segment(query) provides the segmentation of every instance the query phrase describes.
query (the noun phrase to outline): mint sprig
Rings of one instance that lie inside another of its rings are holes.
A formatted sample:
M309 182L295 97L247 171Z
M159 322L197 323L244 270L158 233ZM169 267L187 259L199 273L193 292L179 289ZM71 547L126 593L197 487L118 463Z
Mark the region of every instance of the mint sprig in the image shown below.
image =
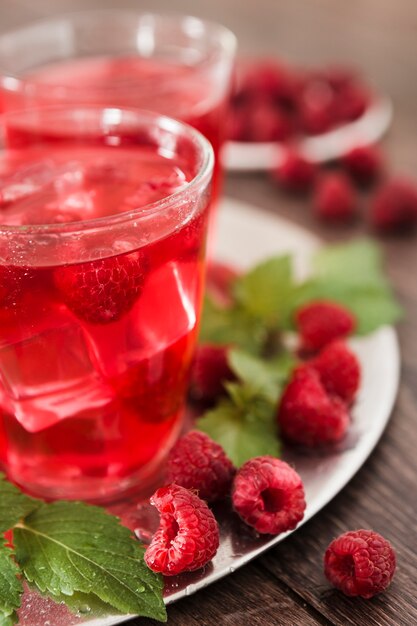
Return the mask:
M166 612L162 596L163 582L161 577L148 569L144 561L144 550L135 539L128 528L121 525L119 519L109 514L102 508L78 502L60 501L48 504L28 497L1 476L0 481L0 510L2 514L2 531L13 529L14 552L5 546L0 547L0 626L16 623L16 612L20 605L23 578L56 601L65 601L71 609L76 609L81 600L93 610L97 607L127 614L132 613L166 622ZM17 507L7 515L7 508L13 501Z
M391 288L383 273L381 252L374 242L359 240L351 243L322 248L311 258L311 273L303 282L296 279L291 259L288 255L279 256L262 262L235 281L233 288L233 303L228 307L219 307L207 296L203 314L200 338L201 343L225 344L237 346L252 354L263 355L272 337L280 332L294 329L294 312L302 305L312 300L323 299L333 300L348 307L356 316L359 334L367 334L386 324L391 324L397 321L401 315L401 310L396 302Z
M20 607L21 597L23 593L23 586L21 581L18 577L19 569L12 557L14 551L9 547L5 545L4 539L0 545L0 625L8 626L17 623L17 617L16 610Z
M277 401L294 363L293 359L287 354L268 362L237 349L233 349L228 352L229 364L239 381L225 384L228 396L213 409L207 412L198 421L198 427L221 445L235 465L239 466L254 456L265 455L280 456L280 444L277 434L276 413Z
M267 259L237 278L233 284L231 305L224 307L218 306L207 296L203 314L200 342L234 347L228 350L229 364L239 382L226 384L227 397L220 400L217 406L203 415L198 422L198 427L222 445L233 462L238 466L253 456L268 454L278 456L280 447L276 416L281 393L296 361L281 339L286 332L294 330L295 313L299 307L313 300L327 299L342 303L355 314L358 324L357 331L360 335L372 332L382 325L394 323L402 315L389 284L383 274L381 253L373 241L359 240L352 243L322 248L311 258L310 275L303 281L297 280L290 256L285 255Z

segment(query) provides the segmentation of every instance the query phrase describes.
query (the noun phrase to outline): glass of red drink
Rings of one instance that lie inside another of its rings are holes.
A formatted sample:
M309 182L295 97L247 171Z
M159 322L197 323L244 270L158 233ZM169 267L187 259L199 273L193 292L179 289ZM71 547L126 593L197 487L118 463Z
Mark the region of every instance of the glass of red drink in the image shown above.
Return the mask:
M0 73L3 77L0 109L9 110L19 108L33 108L41 105L62 103L81 104L86 103L104 106L137 107L158 112L182 120L200 130L212 143L216 159L213 180L213 198L218 196L220 167L218 157L223 138L225 115L236 43L234 35L225 27L192 17L145 14L127 10L103 10L99 9L40 21L0 36Z
M208 141L193 128L159 114L119 108L69 107L22 110L5 116L5 150L0 156L0 378L1 446L8 475L31 492L44 496L108 501L132 489L145 493L157 479L162 461L181 430L188 371L195 342L202 297L207 219L214 154Z

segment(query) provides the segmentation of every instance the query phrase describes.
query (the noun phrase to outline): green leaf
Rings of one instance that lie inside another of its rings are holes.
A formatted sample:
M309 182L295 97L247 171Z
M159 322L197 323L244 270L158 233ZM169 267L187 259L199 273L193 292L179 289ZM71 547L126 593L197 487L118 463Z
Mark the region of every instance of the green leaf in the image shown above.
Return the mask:
M0 626L13 626L13 625L18 623L18 617L15 611L12 615L6 616L0 614Z
M380 248L373 242L364 239L360 239L344 244L324 247L317 252L313 259L314 277L329 281L342 283L346 285L375 284L386 284L386 280L382 273L382 256Z
M283 384L287 378L295 363L294 359L287 353L273 360L269 361L259 358L238 349L231 349L228 353L228 359L230 367L240 380L256 394L263 396L272 404L276 404Z
M235 345L254 353L258 353L263 345L267 335L267 330L263 324L252 316L241 307L235 306L228 308L218 306L206 295L203 311L199 339L200 343L209 343L219 345Z
M144 562L144 550L132 536L129 530L121 525L118 519L106 513L103 509L76 502L59 501L44 506L33 512L15 527L14 534L16 558L28 581L34 583L41 591L57 596L61 594L70 596L75 592L90 593L124 613L133 613L165 621L166 613L162 598L163 579L149 570Z
M87 594L80 592L75 592L70 596L62 594L50 596L56 603L65 603L66 605L73 613L90 617L105 617L111 615L122 614L109 604L102 601L95 595L91 593Z
M10 529L21 519L34 510L42 505L42 501L30 497L24 494L16 487L5 479L4 475L0 473L0 533Z
M335 301L345 306L355 314L358 322L357 334L366 334L372 332L382 325L395 323L401 316L401 310L396 301L391 288L382 271L382 261L380 252L376 245L367 241L362 240L348 244L328 247L318 252L313 262L315 272L313 276L295 290L292 303L293 311L303 304L316 299L327 299Z
M4 540L0 545L0 625L4 624L8 626L17 622L17 618L16 611L20 606L23 589L22 583L18 576L20 571L19 568L13 559L13 550L5 545Z
M277 434L274 408L268 403L259 401L257 405L254 401L243 406L237 406L232 400L225 400L214 409L208 412L199 420L197 425L199 429L205 432L222 446L233 463L238 467L254 456L266 455L279 456L280 452L280 446Z
M249 312L254 316L262 319L268 323L281 321L287 314L289 298L293 290L292 262L289 255L271 258L259 264L247 273L237 279L234 285L234 293L237 301Z

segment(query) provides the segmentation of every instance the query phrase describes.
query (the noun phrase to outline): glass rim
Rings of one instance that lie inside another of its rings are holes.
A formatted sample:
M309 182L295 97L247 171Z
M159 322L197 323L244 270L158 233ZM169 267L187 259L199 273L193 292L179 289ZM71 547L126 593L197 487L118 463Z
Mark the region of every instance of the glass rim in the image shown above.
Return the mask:
M149 18L162 22L170 22L174 24L181 24L190 21L200 24L207 33L218 34L218 44L215 54L205 56L198 62L192 65L193 69L198 70L203 68L224 55L229 58L233 58L237 47L237 37L229 28L215 21L207 20L189 14L161 13L146 11L138 11L127 8L118 8L100 9L96 8L69 12L53 16L40 18L0 34L0 42L24 32L29 31L41 25L81 21L85 18L96 16L101 17L115 15L124 16L134 16L142 19ZM26 78L17 72L7 71L2 64L0 56L0 81L3 83L8 80L16 81L14 85L5 88L16 92L20 86L45 87L45 83L39 83L34 79ZM76 93L84 88L73 85L57 83L48 84L49 89L67 90L72 93ZM110 91L113 86L101 86L102 91Z
M1 115L2 120L30 113L44 112L48 113L70 111L82 112L95 111L102 115L106 112L115 111L137 115L138 123L148 120L158 127L179 136L187 136L196 146L202 158L195 176L173 193L163 198L122 213L90 219L55 224L11 225L0 225L0 235L48 235L86 233L93 231L100 231L132 221L144 221L156 216L186 199L193 190L209 182L212 175L214 163L214 153L211 143L196 129L185 123L165 115L156 112L137 108L87 105L77 106L66 105L34 108L29 111L25 110L18 110ZM0 151L0 155L12 151L26 150L26 148L10 148L6 148Z

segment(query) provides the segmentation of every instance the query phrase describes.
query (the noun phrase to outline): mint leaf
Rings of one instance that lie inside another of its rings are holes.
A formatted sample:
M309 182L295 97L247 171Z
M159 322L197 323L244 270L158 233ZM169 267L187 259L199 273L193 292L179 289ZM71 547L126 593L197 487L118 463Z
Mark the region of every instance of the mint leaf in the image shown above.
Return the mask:
M18 617L16 613L11 614L13 615L5 616L0 614L0 626L13 626L13 625L18 623Z
M77 502L58 501L35 510L14 528L16 558L28 581L34 583L40 591L57 596L61 594L70 596L75 592L90 593L124 613L135 613L162 621L166 620L166 612L162 598L162 578L149 570L143 560L144 550L132 536L129 530L121 525L118 519L106 513L103 509Z
M293 289L292 265L290 255L275 257L261 263L247 273L236 280L234 286L234 293L237 301L243 306L246 311L270 324L274 322L279 323L287 315L288 305Z
M4 474L0 474L0 532L4 532L10 529L22 518L43 504L42 501L32 498L24 494L16 487L5 479Z
M244 352L238 349L231 349L228 354L228 359L231 369L246 386L250 388L253 394L257 394L265 397L272 404L276 404L281 391L281 387L289 375L296 361L287 353L273 360L267 361Z
M325 247L319 250L315 255L313 259L314 277L349 285L371 284L386 285L386 280L383 275L382 270L382 254L380 248L374 243L368 240L362 239L345 244L341 244Z
M200 343L209 343L219 345L228 345L232 344L238 346L251 352L259 353L267 337L267 330L264 325L241 307L237 306L228 307L228 308L217 306L207 295L204 304L199 339Z
M235 385L230 388L235 401L231 400L224 400L214 409L205 413L196 426L220 444L234 464L238 467L254 456L266 455L279 456L280 452L280 445L278 441L275 415L276 411L275 407L261 399L248 401L241 386ZM242 392L241 401L236 405L238 388ZM252 397L249 391L247 397Z
M313 261L313 267L315 271L313 277L297 288L294 293L292 305L293 311L303 304L316 299L327 299L335 301L345 306L355 314L358 322L357 334L367 334L386 324L391 324L397 321L401 315L401 310L396 302L391 288L382 271L382 256L376 245L371 242L361 240L349 244L327 247L318 252Z
M87 594L80 592L74 592L71 596L60 594L50 596L56 603L63 603L74 613L84 615L90 617L106 617L110 615L122 614L109 604L102 601L95 595L91 593Z
M18 577L20 569L12 558L13 550L6 546L4 540L0 545L0 625L8 626L17 622L17 618L16 611L20 606L23 589L22 583Z

